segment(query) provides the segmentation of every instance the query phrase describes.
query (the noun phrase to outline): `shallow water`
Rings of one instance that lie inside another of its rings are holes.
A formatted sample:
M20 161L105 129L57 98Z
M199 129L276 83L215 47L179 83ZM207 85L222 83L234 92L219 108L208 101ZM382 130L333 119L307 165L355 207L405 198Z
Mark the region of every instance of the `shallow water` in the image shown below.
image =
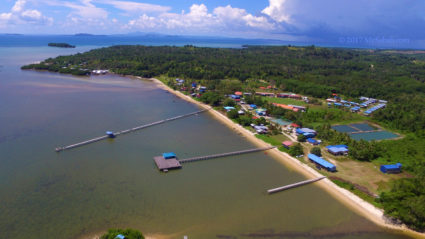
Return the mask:
M185 235L194 238L407 238L402 235L394 234L376 226L347 208L315 185L310 185L274 195L268 195L264 192L270 188L304 180L303 176L286 168L263 152L185 164L181 170L159 174L151 158L164 152L173 151L181 158L251 148L252 144L206 113L149 128L130 134L60 153L54 152L54 148L102 135L107 130L117 131L198 110L196 106L181 100L148 82L123 78L116 76L102 76L81 78L44 72L20 71L20 65L60 54L70 54L77 49L57 49L44 47L22 48L0 48L0 125L0 238L76 238L113 227L134 227L148 234L166 234L178 239Z

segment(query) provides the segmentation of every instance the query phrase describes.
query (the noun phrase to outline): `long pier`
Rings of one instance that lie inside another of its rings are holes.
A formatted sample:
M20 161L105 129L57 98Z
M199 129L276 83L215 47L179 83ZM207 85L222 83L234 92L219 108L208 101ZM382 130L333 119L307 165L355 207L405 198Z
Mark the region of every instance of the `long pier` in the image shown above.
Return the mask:
M185 159L177 160L181 163L185 163L203 160L213 159L214 158L225 157L229 156L238 155L256 152L263 151L271 149L276 148L275 146L270 146L272 147L257 148L244 150L231 152L225 153L217 154L202 156L194 157Z
M113 133L114 136L117 136L129 133L146 128L165 123L171 121L187 117L201 113L202 113L211 109L212 108L207 108L209 109L205 109L190 113L170 118L139 126L133 128L120 131ZM82 146L96 142L109 138L109 136L107 135L103 135L105 136L102 136L91 139L81 142L66 146L62 147L57 147L54 151L59 152Z
M270 194L276 193L282 191L293 188L308 184L321 180L327 177L325 176L323 176L318 178L302 181L297 183L291 184L284 186L272 189L267 190L267 193Z

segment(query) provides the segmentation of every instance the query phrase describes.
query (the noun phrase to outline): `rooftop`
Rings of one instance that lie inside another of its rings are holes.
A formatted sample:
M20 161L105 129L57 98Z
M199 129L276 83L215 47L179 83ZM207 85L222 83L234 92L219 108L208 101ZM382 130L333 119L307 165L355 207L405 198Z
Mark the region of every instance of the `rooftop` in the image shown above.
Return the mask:
M169 153L163 153L162 156L164 159L176 158L176 154L172 152L167 152Z

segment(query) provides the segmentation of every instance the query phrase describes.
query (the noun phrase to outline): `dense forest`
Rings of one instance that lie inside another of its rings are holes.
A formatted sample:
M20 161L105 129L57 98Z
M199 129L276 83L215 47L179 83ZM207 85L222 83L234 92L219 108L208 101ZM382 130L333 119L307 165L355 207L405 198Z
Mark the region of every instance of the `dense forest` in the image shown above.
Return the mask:
M318 130L321 137L330 142L344 142L356 149L352 154L352 158L364 161L379 160L384 163L393 160L399 160L406 164L408 171L417 177L403 179L395 183L391 191L383 193L379 200L388 215L401 220L417 230L425 230L425 201L424 180L425 160L424 156L425 136L425 56L420 54L400 54L396 52L388 53L387 51L306 47L276 46L249 46L239 49L213 48L202 48L191 46L180 47L164 46L159 47L137 46L115 46L88 51L86 53L47 59L43 62L21 67L25 69L36 69L83 75L95 69L108 69L114 73L147 77L164 75L168 77L178 77L199 82L206 86L211 92L200 97L202 101L215 105L219 104L224 94L229 94L237 90L254 90L253 80L266 82L281 91L289 91L319 98L329 97L333 93L337 93L355 101L360 96L372 97L389 101L388 107L374 113L371 119L387 127L406 134L405 138L395 141L385 141L377 143L359 142L351 140L346 135L330 130L329 122L334 118L346 116L335 111L296 113L276 108L258 99L252 99L257 104L266 106L272 114L295 120L302 124L306 125L319 121L324 123Z

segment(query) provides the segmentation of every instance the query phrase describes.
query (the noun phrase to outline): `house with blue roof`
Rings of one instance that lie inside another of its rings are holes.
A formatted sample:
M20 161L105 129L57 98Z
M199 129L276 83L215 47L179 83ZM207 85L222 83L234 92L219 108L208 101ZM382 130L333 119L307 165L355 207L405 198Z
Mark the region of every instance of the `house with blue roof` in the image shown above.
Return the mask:
M297 128L296 130L296 134L298 135L302 134L303 135L307 138L314 138L317 134L317 132L315 130L307 128Z
M260 108L262 109L257 109L256 111L257 115L262 116L266 116L267 112L267 111L268 110L264 109Z
M346 145L328 145L330 146L326 146L326 150L327 149L329 153L333 154L334 156L343 155L347 155L349 151L348 146Z
M314 154L308 154L308 157L310 161L314 163L319 167L324 168L329 171L332 172L336 172L336 166L320 157Z
M125 236L121 234L119 234L113 239L125 239Z
M350 110L352 111L350 112L356 113L354 112L359 112L360 111L360 107L356 106L354 108L353 106Z
M319 145L320 143L320 142L313 138L307 138L307 142L313 145Z
M205 93L205 92L207 88L204 86L200 86L199 89L200 94L201 93Z
M390 173L399 173L401 172L402 164L400 163L395 163L397 164L387 165L381 165L380 169L381 171L381 172L389 174Z
M239 99L242 97L239 95L232 94L231 96L230 94L230 98L235 99Z

